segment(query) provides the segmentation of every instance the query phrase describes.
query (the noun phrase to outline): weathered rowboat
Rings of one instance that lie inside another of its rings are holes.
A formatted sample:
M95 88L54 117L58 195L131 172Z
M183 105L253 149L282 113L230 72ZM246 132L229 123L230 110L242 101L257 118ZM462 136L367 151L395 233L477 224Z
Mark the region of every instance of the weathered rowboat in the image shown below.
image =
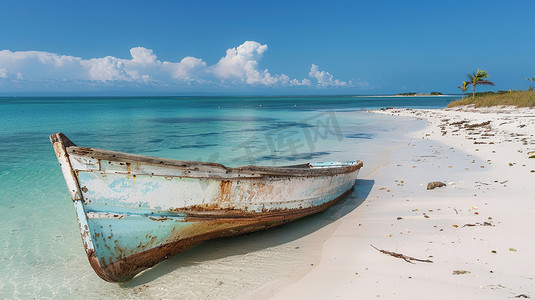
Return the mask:
M126 281L145 269L149 268L169 257L208 239L241 234L276 226L312 214L323 211L352 189L362 162L304 164L284 167L266 167L252 166L229 168L220 164L163 159L77 146L61 133L56 133L50 137L76 211L85 250L92 267L102 279L112 282Z

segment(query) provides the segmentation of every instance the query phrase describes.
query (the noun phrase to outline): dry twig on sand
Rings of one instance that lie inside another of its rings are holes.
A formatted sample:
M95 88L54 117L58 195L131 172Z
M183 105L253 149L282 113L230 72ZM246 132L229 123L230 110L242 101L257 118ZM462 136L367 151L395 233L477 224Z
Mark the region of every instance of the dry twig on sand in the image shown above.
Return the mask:
M472 224L469 223L464 225L461 227L466 227L483 226L493 226L493 227L495 226L491 224L493 223L487 222L482 223L476 222L478 223Z
M417 261L422 262L433 263L433 261L429 260L425 260L419 259L401 254L380 249L370 244L370 246L379 251L382 253L398 258L400 258L404 260L409 263L413 264L415 263L411 261Z

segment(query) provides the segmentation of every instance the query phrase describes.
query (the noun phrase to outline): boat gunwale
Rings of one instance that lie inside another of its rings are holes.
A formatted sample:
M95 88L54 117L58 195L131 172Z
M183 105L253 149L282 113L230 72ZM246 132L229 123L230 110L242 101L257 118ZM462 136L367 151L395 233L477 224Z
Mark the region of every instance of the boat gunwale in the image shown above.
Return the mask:
M330 176L340 174L350 173L360 169L364 164L360 161L356 161L352 164L344 165L339 165L317 168L306 168L306 164L277 167L265 166L257 166L251 165L239 167L227 167L219 163L207 162L188 161L154 157L114 151L72 145L66 147L67 153L74 155L89 157L93 159L130 163L138 163L156 166L162 166L191 171L210 172L230 174L243 174L271 176L286 176L290 177L303 176Z

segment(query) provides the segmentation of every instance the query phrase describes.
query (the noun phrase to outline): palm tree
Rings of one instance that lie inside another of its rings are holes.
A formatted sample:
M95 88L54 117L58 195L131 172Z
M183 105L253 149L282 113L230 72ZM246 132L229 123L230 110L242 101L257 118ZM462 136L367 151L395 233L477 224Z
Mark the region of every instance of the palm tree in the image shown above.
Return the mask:
M527 78L526 80L533 82L535 82L535 77L531 77L533 78ZM534 88L530 83L530 89L529 87L528 91L533 91L534 89Z
M467 75L469 79L468 83L472 85L473 87L473 98L475 98L475 89L476 85L490 85L494 86L494 83L488 80L484 80L489 77L488 76L488 72L483 70L478 69L477 72L472 73Z
M466 88L467 90L468 86L470 83L466 81L463 81L462 86L458 86L458 88L462 90L462 96L464 99Z

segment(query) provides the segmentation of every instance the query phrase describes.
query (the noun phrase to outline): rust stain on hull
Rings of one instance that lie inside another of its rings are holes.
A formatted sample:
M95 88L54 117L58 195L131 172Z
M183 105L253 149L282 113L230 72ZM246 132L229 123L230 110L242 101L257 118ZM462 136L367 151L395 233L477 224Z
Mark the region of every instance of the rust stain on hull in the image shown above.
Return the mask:
M222 180L220 183L220 201L223 202L231 202L232 198L232 193L231 195L232 187L232 181L228 180Z
M192 213L186 220L189 222L200 222L196 229L201 232L206 231L206 233L197 235L172 242L132 255L111 263L106 263L105 260L99 261L93 250L86 252L91 265L99 277L110 282L123 282L129 280L139 273L181 252L188 250L204 241L216 238L234 236L267 229L293 221L303 217L318 213L324 211L336 203L353 189L350 189L337 198L331 201L321 205L305 209L297 210L287 210L283 212L270 212L253 214L247 213L223 217L217 211L210 216L203 212L199 214ZM222 228L214 231L212 228L218 228Z

